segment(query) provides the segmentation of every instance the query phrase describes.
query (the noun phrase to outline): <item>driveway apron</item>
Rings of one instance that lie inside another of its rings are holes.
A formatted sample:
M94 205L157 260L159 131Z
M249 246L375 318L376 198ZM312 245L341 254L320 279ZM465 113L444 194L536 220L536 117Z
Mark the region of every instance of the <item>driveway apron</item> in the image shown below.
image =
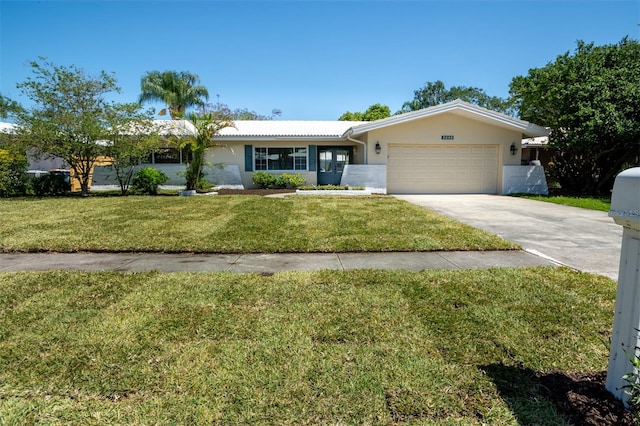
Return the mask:
M395 195L399 199L404 200L453 218L477 228L487 231L519 244L527 251L550 258L559 263L581 271L603 274L617 281L622 237L622 227L618 225L604 212L560 205L515 197L477 194L465 195Z

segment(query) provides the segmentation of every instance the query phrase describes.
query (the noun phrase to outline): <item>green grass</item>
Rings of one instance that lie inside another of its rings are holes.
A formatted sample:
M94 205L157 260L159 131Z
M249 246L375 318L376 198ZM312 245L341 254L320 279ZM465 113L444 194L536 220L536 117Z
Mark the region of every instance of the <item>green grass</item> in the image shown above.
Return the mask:
M611 206L611 202L609 198L583 197L559 196L529 195L518 195L524 198L526 198L534 200L547 202L564 205L608 212Z
M470 250L512 249L519 247L498 237L408 203L389 197L306 197L268 198L256 196L149 197L133 196L129 197L112 197L25 199L0 199L0 249L7 251L142 251L235 253L258 252L336 252L391 251Z
M558 370L604 371L616 284L607 278L555 268L467 270L463 271L332 271L279 273L270 277L227 273L197 274L45 272L0 274L0 424L324 424L528 424L551 425L565 424L539 388L532 384L533 375Z

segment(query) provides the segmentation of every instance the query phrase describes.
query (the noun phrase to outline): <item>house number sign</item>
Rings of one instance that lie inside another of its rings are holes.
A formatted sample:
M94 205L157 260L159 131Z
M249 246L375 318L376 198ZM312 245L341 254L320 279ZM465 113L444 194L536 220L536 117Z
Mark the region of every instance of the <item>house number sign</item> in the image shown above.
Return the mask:
M454 135L442 135L441 138L441 140L454 140Z

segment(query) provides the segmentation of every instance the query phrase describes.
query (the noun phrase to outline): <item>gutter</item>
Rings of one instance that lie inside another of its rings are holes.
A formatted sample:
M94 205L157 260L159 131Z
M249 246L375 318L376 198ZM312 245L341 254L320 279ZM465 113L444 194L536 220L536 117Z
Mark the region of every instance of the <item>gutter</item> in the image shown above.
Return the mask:
M347 140L360 144L364 147L364 164L368 164L368 160L367 145L365 142L355 139L351 138L350 134L351 135L353 131L352 129L349 129L345 134Z

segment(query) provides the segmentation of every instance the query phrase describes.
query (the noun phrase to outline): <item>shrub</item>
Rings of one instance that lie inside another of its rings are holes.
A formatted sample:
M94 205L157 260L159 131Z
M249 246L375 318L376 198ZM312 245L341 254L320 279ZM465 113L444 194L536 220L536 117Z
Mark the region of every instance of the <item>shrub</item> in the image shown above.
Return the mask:
M325 185L304 185L299 187L298 189L308 191L315 190L319 191L326 190L363 190L367 189L363 186L357 186L339 185L327 184Z
M0 197L6 197L26 194L25 193L27 189L29 180L26 171L28 163L24 155L16 155L7 150L0 149Z
M216 185L208 181L205 177L201 177L197 183L196 188L197 191L207 192L214 188L215 186Z
M273 188L297 188L305 183L305 178L299 173L294 174L284 173L277 177L266 172L262 171L259 171L254 173L252 177L253 183L264 189Z
M299 174L301 173L296 173L295 175L284 173L277 178L276 185L279 188L297 188L305 183L306 179Z
M70 191L71 189L70 183L65 174L46 174L32 179L32 187L35 195L39 196L54 195L52 196L63 195L66 191Z
M252 179L253 183L259 186L264 189L272 188L276 185L277 181L276 177L266 172L263 171L253 172Z
M164 173L157 169L150 167L146 167L137 171L132 180L132 188L137 191L144 194L155 195L158 193L158 186L167 182L168 178Z

